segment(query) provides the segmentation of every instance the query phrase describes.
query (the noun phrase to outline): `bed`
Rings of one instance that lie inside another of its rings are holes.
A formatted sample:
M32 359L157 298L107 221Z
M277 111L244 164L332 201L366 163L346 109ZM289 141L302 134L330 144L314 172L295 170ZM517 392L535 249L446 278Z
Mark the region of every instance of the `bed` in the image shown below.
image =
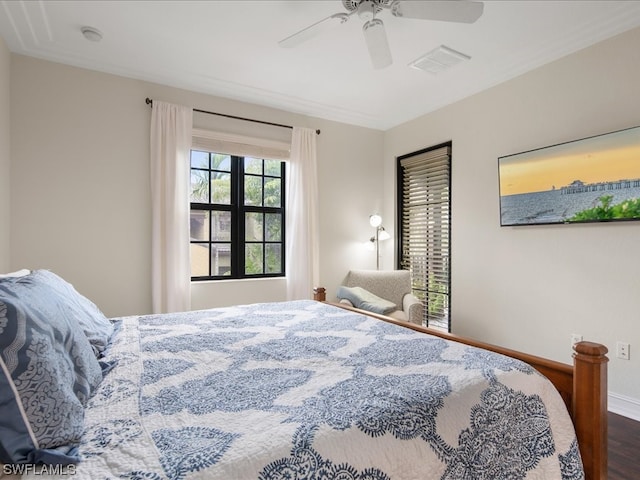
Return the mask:
M101 378L96 381L96 366L84 366L70 384L81 383L77 401L82 405L82 424L64 444L14 448L7 429L17 427L6 419L6 402L0 402L0 454L13 459L3 466L3 474L23 473L22 478L41 478L50 472L74 474L74 478L139 479L472 479L593 479L606 478L606 469L592 464L601 461L595 443L590 447L583 446L578 419L585 413L581 405L572 419L567 408L577 397L571 388L556 388L540 371L543 367L461 341L397 324L384 318L322 302L320 289L315 300L245 305L176 314L132 316L108 320L109 330L96 307L58 277L45 273L41 288L54 299L55 308L42 309L48 314L67 311L67 296L74 298L72 312L86 321L81 325L66 318L78 344L68 349L73 334L58 335L67 350L80 351L90 365L95 358ZM588 357L590 384L606 382L606 358L600 347L584 342L575 358ZM2 290L8 282L0 279L0 328L6 328L19 301ZM46 460L40 471L13 467L33 463L34 457ZM567 382L572 375L585 381L584 375L567 367L559 369ZM6 378L9 363L4 348L1 361ZM602 420L592 417L590 430L599 429ZM28 280L11 280L15 286ZM558 366L546 361L547 369ZM26 312L37 317L43 312ZM37 328L49 328L42 321Z
M361 312L388 322L395 323L411 329L509 356L528 363L550 380L563 399L573 421L578 441L586 480L599 480L607 478L607 450L608 446L607 403L607 356L608 350L606 346L593 342L579 342L574 345L573 366L517 351L424 327L402 322L370 312ZM314 300L326 301L326 294L323 286L314 290ZM350 308L342 304L335 304L342 308Z

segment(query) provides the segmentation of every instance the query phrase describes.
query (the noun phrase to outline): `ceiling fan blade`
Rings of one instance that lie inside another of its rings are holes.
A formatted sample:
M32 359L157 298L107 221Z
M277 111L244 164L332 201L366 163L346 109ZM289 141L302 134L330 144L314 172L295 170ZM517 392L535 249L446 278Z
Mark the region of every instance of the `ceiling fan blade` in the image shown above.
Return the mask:
M345 22L349 19L350 15L345 13L338 13L325 18L286 38L278 42L279 47L289 48L297 46L307 40L320 34L338 24L341 24Z
M453 22L464 23L474 23L482 15L484 6L482 2L469 1L463 0L417 1L413 0L395 0L390 7L393 15L399 17Z
M372 63L375 69L380 69L389 66L392 62L392 58L388 43L383 21L374 18L363 25L363 32L369 52Z

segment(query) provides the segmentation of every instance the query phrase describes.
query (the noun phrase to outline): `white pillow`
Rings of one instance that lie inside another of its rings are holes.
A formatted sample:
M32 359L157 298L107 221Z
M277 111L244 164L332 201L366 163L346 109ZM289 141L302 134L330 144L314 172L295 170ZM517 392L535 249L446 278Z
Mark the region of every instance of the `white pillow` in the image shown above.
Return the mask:
M4 274L0 274L0 278L19 277L25 276L29 274L31 270L26 269L22 269L17 271Z

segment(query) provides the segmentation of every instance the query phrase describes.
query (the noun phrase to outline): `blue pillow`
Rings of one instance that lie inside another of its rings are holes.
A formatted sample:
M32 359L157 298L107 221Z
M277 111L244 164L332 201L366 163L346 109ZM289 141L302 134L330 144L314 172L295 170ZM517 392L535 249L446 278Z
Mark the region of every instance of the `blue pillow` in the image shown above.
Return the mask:
M338 292L337 297L341 299L345 299L350 301L354 307L362 309L376 313L385 315L392 312L397 309L395 304L380 297L360 287L352 287L340 286Z
M72 285L54 273L46 270L36 270L31 273L31 277L34 282L41 282L46 284L57 292L59 296L65 299L65 307L68 311L68 314L74 316L88 339L92 347L97 358L101 358L114 332L114 328L112 323L98 308L95 304L85 297L78 293Z
M37 275L31 274L23 277L0 279L0 463L14 464L19 463L62 465L79 462L78 447L84 428L84 407L102 379L101 368L90 344L75 318L69 312L66 299L45 282L39 281Z

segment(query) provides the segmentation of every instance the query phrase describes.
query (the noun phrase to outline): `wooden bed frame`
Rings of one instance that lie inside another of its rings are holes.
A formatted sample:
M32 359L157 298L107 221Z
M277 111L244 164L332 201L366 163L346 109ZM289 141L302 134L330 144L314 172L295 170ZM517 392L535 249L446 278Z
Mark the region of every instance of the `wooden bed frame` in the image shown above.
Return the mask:
M574 424L584 467L586 480L607 480L607 436L608 432L607 413L607 347L597 343L583 341L574 345L573 366L536 356L478 341L369 312L342 304L329 302L338 307L354 311L421 332L499 353L524 361L535 368L552 382L565 402ZM326 302L325 288L319 287L314 290L314 300Z

